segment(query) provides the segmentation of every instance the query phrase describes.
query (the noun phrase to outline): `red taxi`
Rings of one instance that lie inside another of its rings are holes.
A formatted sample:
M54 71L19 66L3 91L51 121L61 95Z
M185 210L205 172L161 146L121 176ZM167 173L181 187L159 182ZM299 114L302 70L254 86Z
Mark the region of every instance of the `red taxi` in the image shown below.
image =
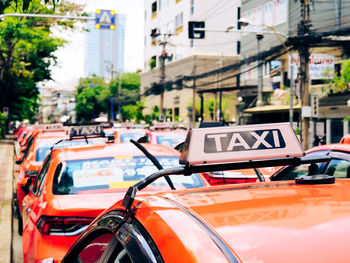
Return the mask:
M121 198L129 186L149 175L157 169L133 144L105 144L107 145L86 146L70 148L53 149L45 160L39 173L29 193L23 200L23 248L24 262L55 262L61 259L80 234L94 218L106 208L113 204L116 198ZM178 162L179 153L171 148L159 145L145 145L144 147L159 160L163 167L171 167ZM173 183L177 189L207 186L206 181L199 175L189 177L183 176L170 177ZM165 180L156 182L148 189L152 191L158 191L169 188Z
M301 146L291 127L286 123L279 124L238 126L231 128L192 130L186 140L180 161L186 166L158 171L130 188L124 198L102 213L84 232L65 256L61 263L75 262L262 262L350 262L347 245L350 240L350 217L347 206L350 205L350 183L346 180L336 179L332 176L317 174L316 163L322 161L329 161L330 158L305 157ZM288 182L275 182L217 186L153 194L141 194L136 196L137 191L144 189L148 184L166 175L191 173L284 165L288 163L295 165L302 163L310 163L310 174ZM268 135L263 139L264 134Z

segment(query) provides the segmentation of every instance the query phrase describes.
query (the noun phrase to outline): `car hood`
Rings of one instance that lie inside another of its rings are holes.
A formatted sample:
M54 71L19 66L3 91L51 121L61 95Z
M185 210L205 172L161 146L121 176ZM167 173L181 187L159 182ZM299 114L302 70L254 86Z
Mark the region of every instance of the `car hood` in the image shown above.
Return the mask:
M181 191L177 193L171 193L160 195L164 199L192 213L217 233L220 238L245 262L350 262L350 254L346 253L350 239L350 181L339 180L333 185L296 185L292 182L277 182L261 184L249 184L218 187L189 191Z

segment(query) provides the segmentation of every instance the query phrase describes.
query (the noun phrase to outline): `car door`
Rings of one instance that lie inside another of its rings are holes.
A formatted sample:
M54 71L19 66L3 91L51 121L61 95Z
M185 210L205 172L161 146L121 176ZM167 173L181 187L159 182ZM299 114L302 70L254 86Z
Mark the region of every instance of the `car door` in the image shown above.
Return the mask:
M77 263L110 262L124 263L139 262L164 262L156 246L148 233L136 219L131 218L127 218L124 212L112 210L95 221L89 227L82 235L69 251L61 262L64 263L70 262Z
M38 210L38 205L35 205L41 202L42 196L40 195L43 188L46 177L48 173L49 168L51 164L51 153L46 159L43 164L42 167L33 184L30 191L23 200L22 204L23 214L23 228L26 226L30 219L33 225L36 221Z

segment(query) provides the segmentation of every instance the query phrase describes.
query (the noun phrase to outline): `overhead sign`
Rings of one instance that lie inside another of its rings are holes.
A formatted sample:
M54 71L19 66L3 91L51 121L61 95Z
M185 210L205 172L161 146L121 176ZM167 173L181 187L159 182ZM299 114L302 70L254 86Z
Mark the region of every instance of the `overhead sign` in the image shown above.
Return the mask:
M96 20L95 27L97 29L106 29L115 30L115 11L113 10L96 10L96 14L95 16Z
M309 61L309 77L311 80L328 79L333 79L334 77L334 61L335 59L333 55L323 54L310 54ZM292 56L288 55L288 76L290 79L291 73L291 67L293 67L293 78L296 79L298 75L298 69L300 66L300 59L298 54L296 53L292 53Z
M186 139L180 160L181 164L195 165L199 164L226 163L268 159L292 157L299 157L304 155L300 142L291 127L289 123L278 123L274 124L265 124L214 128L194 129L190 131Z
M104 128L100 125L88 125L86 126L72 126L70 132L70 137L74 137L89 136L99 136L104 134L103 129Z
M188 24L188 35L189 39L204 39L205 37L205 31L201 30L196 30L199 29L205 28L205 22L203 21L189 21Z

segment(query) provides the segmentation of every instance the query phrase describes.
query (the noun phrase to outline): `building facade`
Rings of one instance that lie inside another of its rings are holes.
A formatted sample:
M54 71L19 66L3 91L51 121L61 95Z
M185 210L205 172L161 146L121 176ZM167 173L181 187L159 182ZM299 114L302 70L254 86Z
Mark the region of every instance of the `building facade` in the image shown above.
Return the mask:
M211 1L185 0L145 0L144 68L141 77L141 94L147 104L144 113L151 113L153 106L160 106L160 94L146 92L161 84L167 83L164 93L164 115L169 115L169 108L177 121L179 119L187 123L190 118L188 109L193 100L193 90L189 87L194 85L180 79L186 76L192 76L198 74L204 70L215 70L228 63L239 60L237 56L240 52L240 33L225 32L227 28L237 27L237 18L240 13L240 1L221 1L217 0ZM205 21L205 28L220 29L215 32L205 32L205 39L188 39L188 21ZM204 85L200 87L196 83L196 91L197 103L204 97L197 91L206 90L207 97L218 97L214 89L218 88L218 78L223 77L218 74L211 77L212 85ZM164 68L162 68L162 60L164 56ZM227 85L237 86L232 82ZM179 80L182 84L179 87Z
M102 29L95 29L95 21L89 21L85 24L87 28L86 37L85 72L85 76L95 75L104 77L106 79L110 79L114 72L123 72L124 68L124 49L126 14L116 14L116 30Z
M330 98L327 83L333 79L335 74L340 74L342 61L349 59L349 40L346 36L349 32L348 18L350 14L350 2L345 0L325 1L277 0L242 0L242 20L248 25L243 29L262 33L259 41L255 33L242 34L241 43L242 47L241 51L242 57L246 62L241 68L240 88L250 90L241 98L250 102L243 106L243 111L246 115L246 123L283 121L289 121L290 98L293 97L293 119L295 127L299 127L302 118L310 118L310 129L307 133L311 136L309 148L315 136L325 137L327 143L338 142L342 135L350 130L346 117L350 115L350 109L347 105L348 98L343 100L340 105ZM308 85L310 96L306 99L302 97L305 92L301 90L300 58L298 50L303 46L308 46L309 56L308 74L305 81ZM259 66L257 59L249 61L249 58L260 55L263 61L260 66L262 74L262 87L263 107L251 103L252 99L257 97L257 88L259 84L258 71ZM304 109L303 105L311 105L306 101L311 99L317 97L317 105L316 114L309 115ZM301 34L300 22L303 18L310 27L309 32L302 42L298 42L298 38ZM293 96L291 96L291 84L293 84ZM310 16L303 16L302 11ZM260 48L258 52L258 44L260 40ZM304 3L310 2L309 7ZM282 43L288 44L286 48Z

